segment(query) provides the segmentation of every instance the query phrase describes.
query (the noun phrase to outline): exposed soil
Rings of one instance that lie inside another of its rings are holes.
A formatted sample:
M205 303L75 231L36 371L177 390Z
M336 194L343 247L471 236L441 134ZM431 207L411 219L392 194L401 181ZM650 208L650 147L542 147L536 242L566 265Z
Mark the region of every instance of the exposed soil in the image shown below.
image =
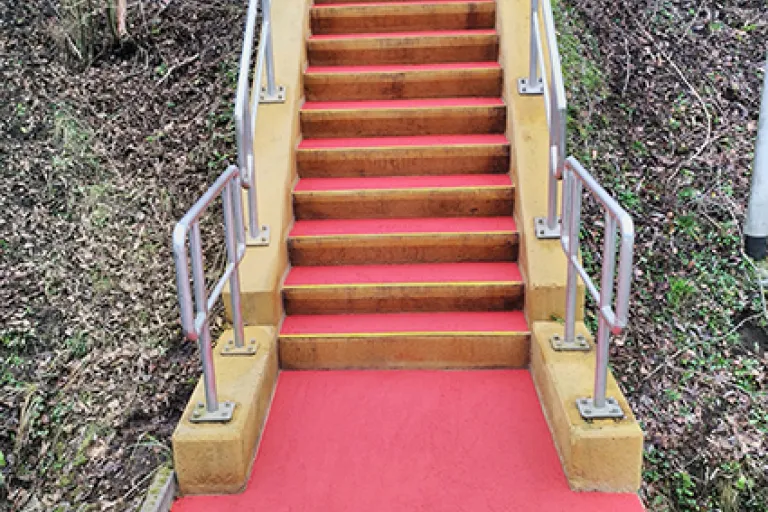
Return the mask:
M169 438L200 371L195 347L181 341L169 239L173 224L234 157L231 105L246 4L240 0L133 2L129 11L129 37L120 44L99 41L91 63L72 58L54 1L0 2L0 415L0 510L137 510L154 471L170 463ZM612 363L647 433L644 499L650 510L768 511L768 399L766 395L766 322L761 295L741 250L741 232L757 120L759 91L768 39L768 5L762 0L725 2L561 0L558 15L571 107L569 151L590 166L636 218L638 234L632 325L614 346ZM220 244L205 251L213 268L221 263ZM585 233L598 256L598 233ZM599 260L584 256L595 269Z

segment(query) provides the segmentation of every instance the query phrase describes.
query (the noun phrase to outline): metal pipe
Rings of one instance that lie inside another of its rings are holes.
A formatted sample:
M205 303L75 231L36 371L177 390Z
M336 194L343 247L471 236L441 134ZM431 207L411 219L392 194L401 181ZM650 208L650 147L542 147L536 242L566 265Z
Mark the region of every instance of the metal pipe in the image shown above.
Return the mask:
M745 230L745 251L747 255L756 260L764 260L768 255L768 57L764 69L764 77L759 118L759 122L754 161L750 195Z
M190 245L192 270L194 286L195 303L200 313L204 314L205 318L202 324L198 341L203 373L203 380L206 404L206 410L212 413L217 411L219 407L217 394L211 337L207 315L207 294L200 229L199 222L195 221L190 232Z
M616 236L616 221L609 211L605 211L605 228L601 282L599 306L598 341L594 392L593 401L596 408L600 409L605 407L606 391L609 351L609 345L611 333L607 318L603 315L603 308L611 305L613 298L613 285L615 270Z
M549 154L548 183L548 195L547 218L547 228L552 231L557 229L559 220L557 214L558 184L558 180L556 176L555 166L557 165L557 147L551 145Z
M528 87L536 87L539 80L539 68L537 44L538 38L537 23L536 23L538 16L539 0L531 0L531 8L530 45L529 66Z
M235 188L234 183L230 181L222 195L226 249L229 262L233 267L232 273L229 282L235 347L240 348L244 347L244 331L242 314L241 310L240 283L238 264L238 246L235 233L234 206L233 204L234 200L233 194L240 194L239 188Z
M276 95L276 89L274 71L274 60L271 27L271 0L263 0L262 8L263 22L262 28L266 33L266 56L267 92L268 96L273 97Z
M579 247L580 233L581 200L582 188L581 182L571 174L566 174L563 195L563 214L567 216L567 226L563 226L567 234L567 249L568 263L566 291L565 343L575 342L575 330L577 299L577 272L573 262L577 260Z

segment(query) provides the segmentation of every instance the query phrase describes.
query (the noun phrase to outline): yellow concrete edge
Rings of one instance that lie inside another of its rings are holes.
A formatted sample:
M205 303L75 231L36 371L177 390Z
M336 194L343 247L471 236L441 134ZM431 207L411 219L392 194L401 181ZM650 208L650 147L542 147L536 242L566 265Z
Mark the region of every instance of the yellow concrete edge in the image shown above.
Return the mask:
M246 343L256 340L257 352L252 356L222 356L221 350L232 337L231 330L223 333L215 350L214 359L218 397L220 402L231 401L236 402L233 417L229 423L191 423L190 418L197 404L205 401L202 379L198 383L172 437L174 465L181 494L222 494L235 493L243 489L248 481L253 459L274 392L278 373L278 361L276 329L272 327L245 327Z
M306 68L306 41L309 35L309 12L312 0L282 0L272 7L273 41L276 83L287 87L287 98L284 104L261 104L258 109L254 144L259 222L271 228L271 243L265 247L249 247L240 267L243 318L247 325L278 325L283 315L280 285L289 265L286 238L293 221L291 192L297 177L295 153L300 136L299 111L304 98L303 74ZM223 294L227 315L231 318L228 288ZM244 192L243 199L247 220L247 197Z
M548 165L548 133L543 96L520 96L517 91L517 79L528 75L530 19L530 2L526 0L497 1L497 29L500 35L500 58L504 79L503 99L508 108L507 133L511 146L511 176L517 192L515 204L515 220L521 234L519 264L526 282L526 315L529 322L542 321L565 317L565 286L567 269L565 256L558 240L538 240L533 231L534 217L545 216L547 211ZM577 318L583 319L584 286L579 282Z
M533 325L533 338L531 344L531 371L561 462L570 485L574 490L613 492L637 492L641 484L643 452L643 433L626 399L613 376L609 372L606 395L617 399L626 416L621 420L597 420L589 422L582 419L576 406L576 399L593 396L595 364L595 350L592 338L583 323L577 323L577 333L585 335L593 346L589 352L556 352L550 345L549 338L554 334L563 334L563 326L553 322L538 322Z

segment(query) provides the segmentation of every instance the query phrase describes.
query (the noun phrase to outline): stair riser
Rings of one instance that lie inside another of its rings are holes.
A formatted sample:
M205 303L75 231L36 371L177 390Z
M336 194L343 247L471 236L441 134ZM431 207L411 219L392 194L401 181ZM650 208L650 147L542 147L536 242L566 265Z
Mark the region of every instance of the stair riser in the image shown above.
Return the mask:
M307 138L332 138L357 137L397 136L479 134L496 133L504 133L506 125L506 108L502 105L485 107L449 107L426 109L417 108L409 109L398 109L315 111L310 110L301 112L301 124L303 136Z
M502 73L500 69L462 69L452 70L361 73L357 74L337 73L308 73L304 79L307 99L311 101L352 101L361 100L438 98L457 97L500 97L502 87Z
M305 177L397 176L504 173L508 172L510 163L509 145L478 145L457 147L423 147L352 149L338 150L300 150L296 153L299 176Z
M408 335L397 336L335 337L280 337L279 350L282 368L287 369L447 369L470 368L521 368L528 364L529 343L528 334L477 335L457 335L448 334L428 336Z
M422 234L414 236L369 236L307 237L289 238L288 243L290 258L294 266L327 265L376 264L488 261L515 261L518 253L518 235L509 233L488 234Z
M365 65L400 64L420 64L493 61L498 60L498 39L496 35L474 35L472 36L449 36L437 38L426 37L392 38L366 38L354 39L310 40L308 46L308 57L310 65L318 66Z
M518 309L522 306L523 292L522 282L507 284L477 284L389 286L346 286L314 288L284 288L286 314L334 314L357 313L422 312L455 311L497 311Z
M514 192L511 187L507 188L492 188L464 189L424 189L384 191L358 191L350 192L294 193L294 213L297 219L330 219L416 217L440 217L499 216L512 215L514 206Z
M490 29L495 27L495 3L488 2L461 3L402 5L392 5L352 6L340 8L313 8L311 15L312 30L314 34L378 33L443 30Z

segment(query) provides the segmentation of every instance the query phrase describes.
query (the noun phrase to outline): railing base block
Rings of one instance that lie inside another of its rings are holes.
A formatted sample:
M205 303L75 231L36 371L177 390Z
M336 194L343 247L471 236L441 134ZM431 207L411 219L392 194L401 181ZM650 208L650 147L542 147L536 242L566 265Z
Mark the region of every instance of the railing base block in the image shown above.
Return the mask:
M257 237L254 238L250 236L250 234L247 235L246 246L269 246L271 238L271 234L269 226L263 225Z
M561 220L559 216L557 219L556 227L553 229L549 228L546 217L536 217L534 220L534 230L538 239L559 239L561 235Z
M236 346L233 339L229 339L221 351L221 356L254 356L257 352L257 343L255 339L252 339L247 343L240 347Z
M236 406L235 402L227 401L219 404L218 410L212 412L207 410L205 404L201 402L198 403L189 420L192 423L226 423L231 420Z
M268 94L267 87L262 87L259 98L259 104L278 103L285 103L287 95L287 91L286 87L281 85L282 86L277 86L275 94L273 95Z
M536 84L531 84L528 78L518 78L518 93L521 95L543 95L544 91L544 87L543 80L540 78Z
M584 420L607 419L623 419L625 415L617 400L613 398L606 398L605 403L603 407L596 407L592 398L582 398L577 400L576 404L580 414Z
M589 352L591 349L590 345L586 338L582 335L576 335L573 340L566 340L563 336L556 334L550 337L550 344L555 351L576 351Z

